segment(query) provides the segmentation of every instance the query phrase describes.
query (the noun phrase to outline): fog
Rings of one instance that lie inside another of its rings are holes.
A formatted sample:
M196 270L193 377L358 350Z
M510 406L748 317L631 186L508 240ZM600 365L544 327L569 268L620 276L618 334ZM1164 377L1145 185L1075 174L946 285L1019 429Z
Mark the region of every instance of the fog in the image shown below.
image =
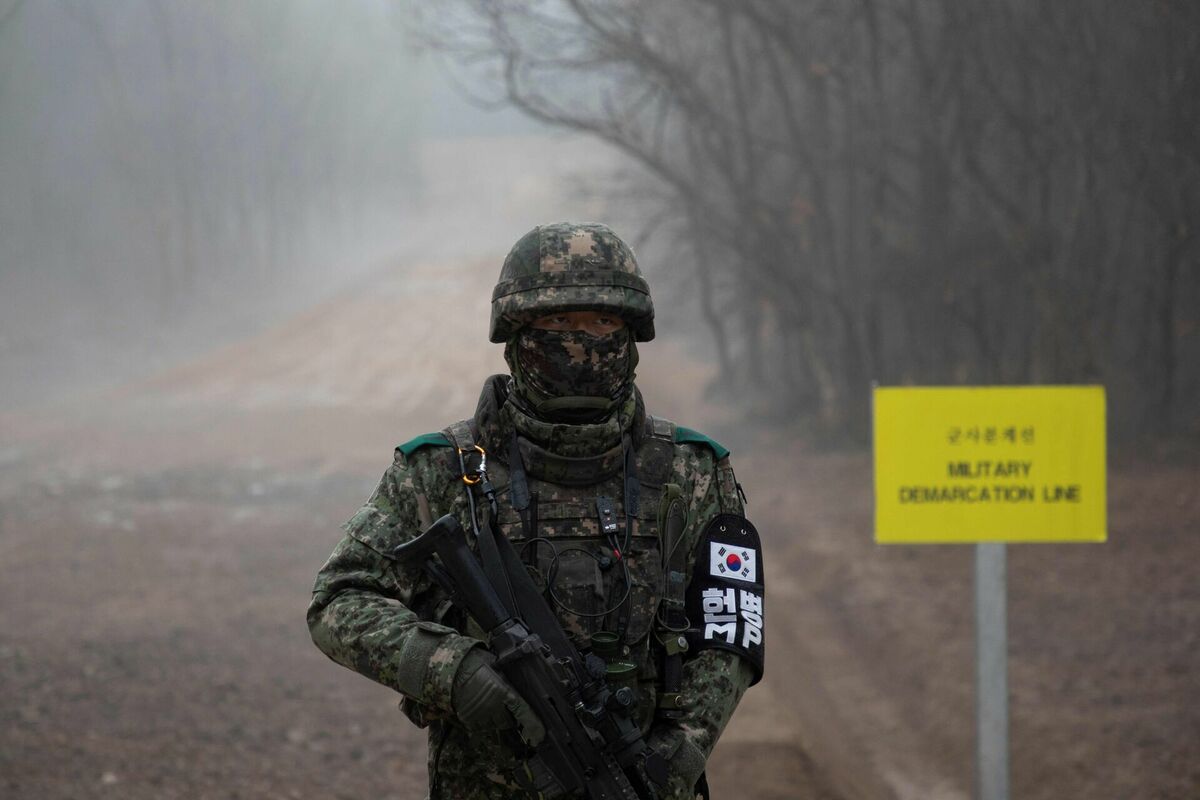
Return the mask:
M453 264L478 256L496 265L521 232L549 219L605 219L636 244L665 315L661 328L719 371L713 390L774 421L831 442L865 442L869 384L1104 383L1114 398L1111 432L1117 437L1196 435L1200 425L1200 286L1195 229L1200 162L1193 125L1196 46L1183 3L1151 11L1109 4L1048 11L1017 2L973 15L953 5L914 9L868 3L860 13L831 4L732 9L709 3L691 13L671 1L635 10L607 4L356 3L332 12L321 3L11 2L0 19L0 291L5 407L121 383L260 330L384 269L394 276L419 261Z
M714 797L965 800L974 790L971 547L875 545L869 436L871 385L1102 384L1108 404L1108 543L1010 546L1008 566L1013 796L1194 798L1200 792L1199 585L1195 577L1200 519L1200 21L1194 3L842 0L535 0L531 2L364 0L0 0L0 609L0 796L27 798L421 797L427 789L425 735L396 712L397 694L334 665L313 647L303 618L315 574L403 441L471 415L484 377L505 369L500 346L487 343L490 293L506 252L533 225L560 220L606 221L633 245L655 297L657 338L639 347L638 383L650 410L726 444L763 540L770 615L767 677L748 693L707 766Z
M326 3L19 2L5 7L0 37L0 343L3 355L3 406L20 407L119 384L266 328L361 279L418 262L451 264L468 257L490 257L495 269L512 242L534 224L552 219L603 217L602 185L613 158L606 149L548 130L508 110L483 110L465 99L429 55L419 55L403 25L408 6L375 2L349 3L333 14ZM434 314L436 307L426 304L396 313Z

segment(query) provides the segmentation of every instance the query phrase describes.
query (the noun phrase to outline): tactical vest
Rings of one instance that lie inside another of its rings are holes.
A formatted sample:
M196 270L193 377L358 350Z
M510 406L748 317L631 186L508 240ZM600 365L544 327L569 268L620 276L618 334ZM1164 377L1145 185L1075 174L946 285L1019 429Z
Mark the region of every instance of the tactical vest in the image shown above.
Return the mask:
M659 514L665 486L670 480L675 451L676 425L648 414L631 462L638 486L634 497L627 499L627 485L622 471L600 482L584 486L562 486L525 475L529 501L523 514L513 504L512 470L494 454L486 454L486 470L497 499L497 525L515 547L538 584L544 588L563 629L584 648L599 631L616 634L623 647L623 656L637 665L640 722L648 727L656 704L660 654L652 632L665 588ZM477 453L474 420L463 420L442 431L453 447L465 454ZM475 497L476 525L486 525L489 511L485 500ZM486 634L468 621L467 633L484 639ZM476 460L468 465L468 472L479 464Z

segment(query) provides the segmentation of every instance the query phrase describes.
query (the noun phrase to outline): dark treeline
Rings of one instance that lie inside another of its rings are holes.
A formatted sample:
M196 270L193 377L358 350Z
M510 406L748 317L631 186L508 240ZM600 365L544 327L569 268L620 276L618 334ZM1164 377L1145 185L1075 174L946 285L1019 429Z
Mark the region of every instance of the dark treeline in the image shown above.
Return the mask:
M415 92L396 10L385 3L329 4L315 0L185 2L181 0L0 0L0 312L0 344L17 351L37 347L57 330L75 337L157 337L168 333L187 316L201 323L216 310L240 305L247 319L302 281L321 281L317 272L362 262L412 191Z
M799 412L826 432L863 433L871 380L887 384L1102 383L1108 386L1114 430L1120 434L1196 430L1200 405L1200 4L1185 0L1134 3L1123 0L660 0L654 3L572 0L497 3L463 0L451 16L444 7L425 14L417 31L510 104L550 124L597 135L641 162L644 175L626 188L652 204L653 239L669 240L678 254L669 268L698 295L696 307L711 329L727 387L762 387L762 401L782 415Z

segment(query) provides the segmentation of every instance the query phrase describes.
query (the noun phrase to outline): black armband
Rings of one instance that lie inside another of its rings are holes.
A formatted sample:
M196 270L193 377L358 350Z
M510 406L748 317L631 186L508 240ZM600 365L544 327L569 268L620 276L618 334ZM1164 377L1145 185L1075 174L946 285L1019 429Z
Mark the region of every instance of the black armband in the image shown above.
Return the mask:
M765 634L764 622L765 580L758 532L746 518L737 514L719 514L707 525L698 542L692 579L688 589L686 606L689 622L688 641L691 652L712 648L731 650L747 658L755 672L754 683L758 682L763 675Z

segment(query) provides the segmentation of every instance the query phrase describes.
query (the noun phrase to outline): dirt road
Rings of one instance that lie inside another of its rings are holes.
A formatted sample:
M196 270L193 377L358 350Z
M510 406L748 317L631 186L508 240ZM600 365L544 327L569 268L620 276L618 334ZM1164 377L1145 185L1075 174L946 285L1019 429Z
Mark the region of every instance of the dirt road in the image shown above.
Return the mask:
M425 773L423 736L398 714L395 695L327 661L310 643L303 616L313 575L338 537L337 527L368 495L396 442L471 412L471 390L491 364L462 361L468 388L404 384L408 356L370 334L375 349L354 392L310 363L311 348L371 349L345 332L348 322L377 312L341 301L283 329L147 383L72 406L0 416L0 795L8 798L422 797ZM950 547L879 548L871 543L869 459L863 454L826 453L736 436L735 461L768 549L772 621L767 680L749 694L718 749L711 771L717 798L965 798L971 795L972 732L970 550ZM1100 546L1014 546L1010 556L1013 797L1190 798L1200 796L1200 539L1200 466L1191 454L1116 459L1111 474L1110 542ZM651 404L688 424L726 430L729 416L665 381L645 387ZM685 388L701 385L705 374L666 342L663 349Z
M329 662L312 646L302 618L313 576L337 538L337 526L368 495L376 477L369 472L279 465L247 454L231 441L224 464L193 460L183 434L173 433L151 472L136 467L148 456L145 445L104 452L72 434L67 453L8 449L1 477L3 512L0 542L0 604L7 610L0 631L0 793L7 797L421 797L425 773L423 736L398 714L395 695ZM716 785L754 787L757 797L794 797L797 786L820 785L796 740L796 720L773 703L762 703L762 713L730 735L714 777ZM210 428L189 433L211 447L213 435L237 438ZM275 432L282 439L306 424L294 419ZM833 796L821 789L801 796Z

